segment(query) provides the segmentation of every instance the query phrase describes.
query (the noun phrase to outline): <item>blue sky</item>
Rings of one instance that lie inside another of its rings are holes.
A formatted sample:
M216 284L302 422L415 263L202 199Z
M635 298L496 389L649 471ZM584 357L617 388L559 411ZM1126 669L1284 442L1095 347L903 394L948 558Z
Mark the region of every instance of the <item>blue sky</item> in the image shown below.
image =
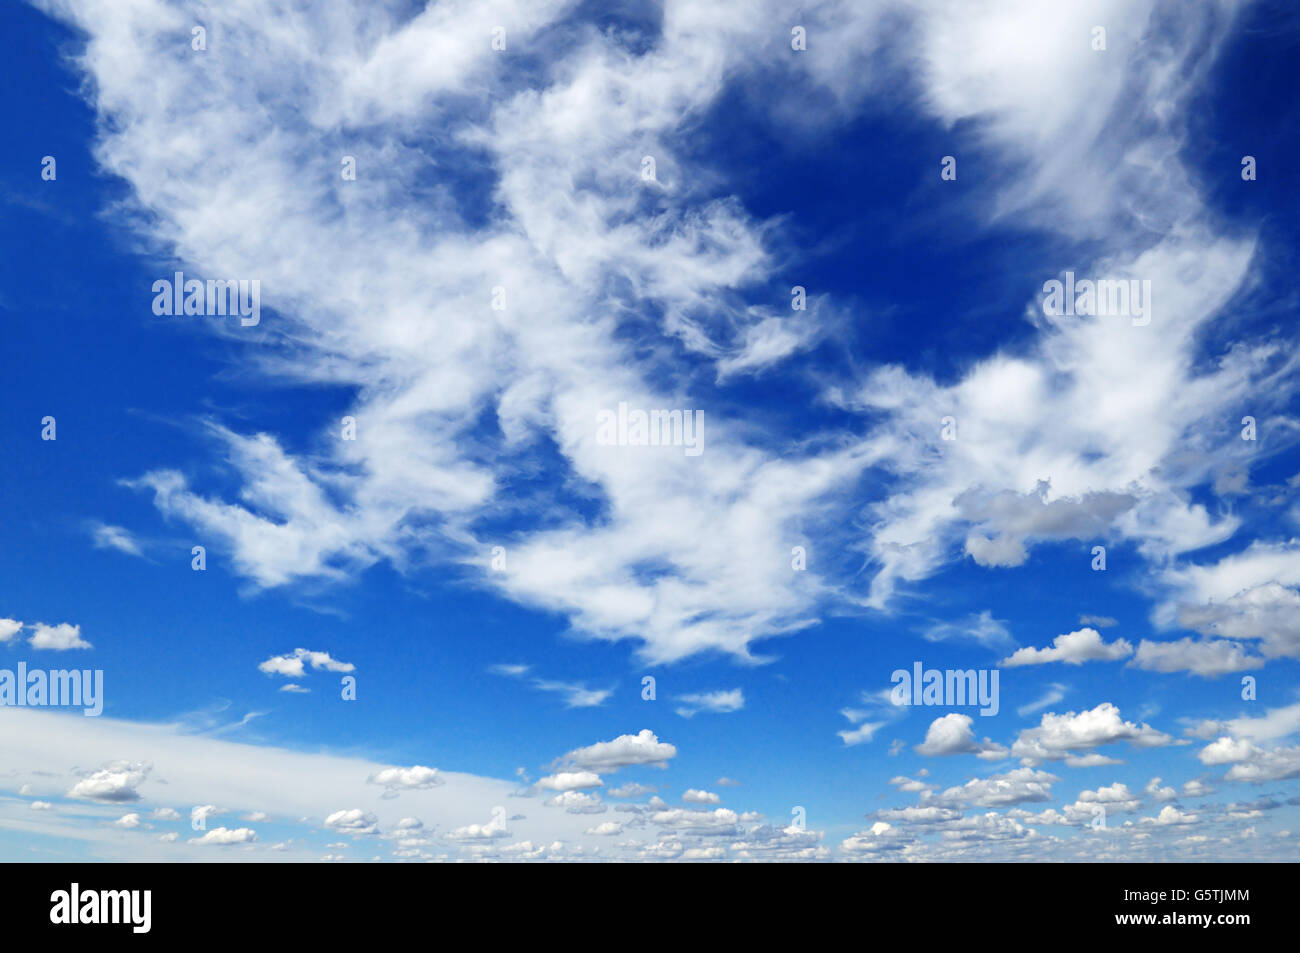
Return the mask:
M0 669L101 669L103 713L0 707L0 858L15 859L308 860L941 860L1296 859L1300 819L1300 461L1295 340L1297 16L1280 3L830 3L790 13L779 6L533 2L194 6L50 0L0 11L9 145L0 156L5 248L0 260L7 492L0 496ZM892 672L997 669L1000 710L889 704ZM174 275L260 283L260 318L155 314L153 285ZM604 442L596 421L619 406L703 413L701 450ZM1065 274L1148 286L1147 314L1049 315L1044 284Z

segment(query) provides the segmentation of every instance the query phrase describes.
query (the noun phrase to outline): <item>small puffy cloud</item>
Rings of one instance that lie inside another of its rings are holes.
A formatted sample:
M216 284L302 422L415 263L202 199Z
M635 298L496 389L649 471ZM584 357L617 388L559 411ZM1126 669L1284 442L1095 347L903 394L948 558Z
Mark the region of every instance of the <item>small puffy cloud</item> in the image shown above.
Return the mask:
M586 830L587 835L606 836L614 836L622 833L623 829L623 824L619 822L606 821Z
M671 744L660 742L655 734L647 728L634 735L621 735L611 741L598 743L569 752L560 761L597 772L611 772L627 766L646 765L665 768L669 760L677 755L677 749Z
M89 649L93 647L90 643L81 638L79 625L64 623L52 626L44 623L35 623L32 627L32 635L28 643L35 649L56 650Z
M1167 673L1184 671L1205 677L1261 668L1265 661L1262 657L1251 655L1240 643L1224 640L1199 640L1188 637L1179 640L1165 642L1141 641L1130 666L1142 669Z
M448 839L459 841L474 841L491 840L510 836L506 823L505 811L494 809L492 819L489 823L484 825L472 824L454 829L446 835Z
M1197 815L1180 811L1172 805L1165 805L1156 817L1141 818L1141 824L1146 825L1165 826L1194 824L1199 819Z
M1107 810L1122 811L1133 811L1140 805L1140 800L1123 782L1117 782L1108 786L1100 787L1096 791L1085 790L1080 793L1077 800L1080 804L1104 806Z
M980 779L973 779L964 785L950 788L933 798L934 803L940 806L955 807L973 806L991 808L1008 807L1024 803L1051 801L1051 785L1060 779L1047 772L1024 767L1009 772Z
M177 841L179 836L176 832L169 832L158 836L158 841L165 843L171 843Z
M584 793L577 790L565 790L543 802L547 806L563 808L567 812L573 814L593 814L604 813L609 809L598 795Z
M1232 764L1224 778L1229 781L1264 782L1300 777L1300 747L1263 748L1246 739L1236 739L1225 736L1205 747L1199 754L1200 761L1208 765Z
M673 809L658 811L651 815L651 821L655 824L678 832L705 835L734 834L739 832L739 814L726 808L719 808L712 812L683 809Z
M32 802L29 809L36 811L49 811L53 810L53 806L51 803L37 800Z
M849 855L874 855L891 853L902 850L914 841L913 837L893 827L885 821L877 821L870 829L856 833L842 841L840 847L841 851Z
M399 831L415 831L423 829L424 825L419 819L412 817L406 817L399 820L394 826L394 830Z
M338 672L350 672L355 670L355 665L333 659L328 652L313 651L297 647L291 654L271 657L258 665L258 670L270 675L280 675L290 678L300 678L305 676L304 663L309 663L314 670L324 670Z
M137 789L152 768L149 764L119 761L113 762L81 779L68 792L66 796L112 803L132 802L140 799Z
M561 772L542 778L537 782L537 786L548 790L563 791L600 787L603 783L599 775L590 771L581 771L579 772Z
M1178 795L1174 788L1166 786L1161 786L1161 777L1153 777L1149 782L1144 789L1144 793L1149 797L1158 802L1169 801L1176 799Z
M369 776L366 783L383 786L393 793L403 790L425 790L440 786L445 783L437 769L418 765L408 767L389 767Z
M1060 662L1079 666L1088 661L1112 661L1127 657L1133 653L1132 645L1123 638L1106 644L1095 628L1084 628L1073 632L1057 636L1053 641L1052 647L1041 649L1030 647L1021 648L1000 663L1004 668Z
M310 693L311 689L293 682L284 684L280 687L279 691L286 693L294 693L303 694Z
M1118 708L1111 703L1105 702L1090 710L1062 714L1046 713L1037 727L1023 730L1013 744L1011 754L1030 763L1045 760L1064 760L1076 752L1122 741L1141 748L1164 746L1173 742L1172 737L1148 726L1123 721Z
M927 806L914 805L901 808L879 810L875 815L882 820L895 822L900 824L927 825L943 824L958 819L962 816L962 811L956 808L931 805Z
M156 808L152 813L153 818L161 820L179 820L181 816L179 812L172 808L164 807L162 808Z
M240 819L250 823L263 823L269 821L269 815L261 811L253 811Z
M973 732L973 720L971 716L959 713L951 713L935 719L929 727L924 741L914 749L920 754L930 756L941 756L968 753L989 761L1007 757L1008 749L985 738L983 742L977 741Z
M324 820L325 827L335 831L357 835L371 835L378 832L378 820L373 814L369 814L358 808L335 811Z
M728 713L740 710L744 707L743 691L738 688L730 690L684 695L678 698L679 705L675 710L680 716L689 718L698 712L719 713Z
M17 620L5 618L0 618L0 643L6 642L13 638L22 628L23 624Z
M257 841L257 835L254 830L247 828L229 829L222 826L206 832L200 837L189 839L188 843L204 846L227 846L251 843Z
M139 814L132 812L124 815L113 822L115 826L130 829L138 828L142 822Z
M714 793L699 789L687 789L682 796L683 803L700 804L720 804L721 800L720 796Z
M897 776L890 779L889 783L900 791L907 793L922 793L931 790L933 785L921 780L909 778L905 776Z

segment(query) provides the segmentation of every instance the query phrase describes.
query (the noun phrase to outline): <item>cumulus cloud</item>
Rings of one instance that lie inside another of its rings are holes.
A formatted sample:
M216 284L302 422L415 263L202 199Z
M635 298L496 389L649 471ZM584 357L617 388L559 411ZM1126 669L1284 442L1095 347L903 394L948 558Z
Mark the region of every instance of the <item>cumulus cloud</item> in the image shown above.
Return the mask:
M33 648L59 651L77 649L89 649L93 646L81 637L79 625L64 623L53 626L38 622L32 625L32 634L28 642Z
M1227 764L1232 765L1224 777L1228 781L1264 782L1300 777L1300 747L1286 747L1264 748L1250 741L1223 736L1201 750L1199 757L1204 764L1216 766Z
M378 819L373 815L358 808L341 810L331 813L324 821L325 827L337 831L357 835L370 835L378 833Z
M135 762L117 761L89 774L74 784L67 793L69 797L108 802L131 802L141 799L137 789L149 774L152 765Z
M1041 649L1030 647L1021 648L1000 662L1000 666L1013 667L1060 662L1076 665L1089 661L1111 661L1127 657L1133 653L1132 645L1122 638L1106 644L1094 628L1084 628L1073 632L1057 636L1053 641L1052 647Z
M544 789L558 791L566 791L600 787L603 783L599 775L591 771L580 771L576 772L561 772L542 778L537 782L537 786Z
M1236 518L1214 518L1188 491L1202 475L1184 459L1215 448L1217 422L1246 390L1271 407L1291 393L1254 345L1195 372L1194 346L1246 274L1252 236L1219 236L1176 147L1186 129L1184 103L1226 28L1216 2L1197 3L1158 46L1142 42L1154 3L843 4L824 14L817 57L778 56L780 3L758 0L746 13L668 2L653 43L632 54L614 30L586 30L551 69L524 63L502 76L485 45L464 38L480 25L462 8L436 4L418 12L344 2L331 18L229 3L208 11L210 32L250 38L211 49L221 76L197 70L170 17L137 14L123 31L118 3L42 0L42 5L92 39L78 64L95 96L98 162L122 183L149 248L200 272L260 275L277 317L258 330L277 343L248 362L250 374L346 389L367 437L297 454L275 433L238 434L214 422L206 433L240 481L228 495L166 466L131 480L165 514L196 528L228 551L232 568L261 588L342 579L382 560L406 569L415 555L475 567L487 547L474 530L509 494L519 520L507 570L481 577L502 596L566 616L587 636L635 640L648 660L664 662L711 650L749 658L754 641L797 632L843 601L889 607L899 585L923 580L962 551L987 567L1022 565L1040 542L1120 535L1162 565L1234 532ZM857 419L793 451L766 421L719 398L706 454L628 453L595 440L595 414L622 401L670 407L705 382L799 366L834 313L815 304L816 321L796 321L770 303L749 301L785 268L767 222L749 213L681 139L681 116L706 114L740 79L759 80L796 126L830 128L882 91L915 90L915 108L932 123L967 128L998 170L975 215L1096 242L1098 264L1117 277L1147 277L1162 290L1154 329L1097 320L1032 318L1032 337L977 361L942 383L918 368L868 365L860 379L827 384L825 398ZM789 537L813 527L862 549L869 560L865 601L855 579L784 570ZM473 202L440 184L436 201L402 204L402 227L393 228L392 207L430 164L490 169L490 202ZM567 3L549 1L510 9L513 35L525 44L570 15ZM364 188L337 175L345 128L348 147L383 156L385 176ZM526 493L519 448L540 440L555 448L559 474ZM861 520L860 478L874 466L886 471L888 491ZM1105 70L1081 38L1098 21L1113 23ZM826 109L795 108L783 89L824 90ZM951 414L961 433L936 453L935 422ZM657 176L630 189L646 148L659 159ZM906 56L882 56L881 24L890 26ZM494 286L509 293L504 311L485 305ZM604 518L586 519L589 498L599 498ZM310 264L283 248L317 248Z
M678 753L675 746L659 741L656 735L648 729L642 729L637 735L621 735L611 741L598 743L572 751L561 758L561 762L598 773L615 771L620 768L635 765L645 765L663 768Z
M1047 772L1024 767L985 778L972 779L963 785L951 787L932 798L937 806L1007 807L1025 803L1051 800L1051 787L1059 778Z
M189 839L188 843L203 846L228 846L251 843L257 841L257 835L254 830L247 828L229 829L222 826L208 831L199 837Z
M386 795L390 794L394 796L402 790L425 790L440 786L444 783L437 769L419 765L408 767L389 767L366 778L368 783L384 786L387 790Z
M1043 715L1039 726L1021 731L1011 748L1011 754L1030 764L1046 760L1063 760L1076 752L1123 741L1140 748L1157 747L1172 744L1172 737L1145 724L1139 725L1123 720L1117 707L1107 701L1090 710L1060 714L1050 713Z
M914 749L920 754L930 756L941 756L957 754L973 754L985 760L996 760L1006 757L1009 753L1006 747L993 742L986 738L980 743L973 734L973 717L960 713L951 713L935 719L928 728L925 740Z
M350 672L356 670L354 665L333 659L329 653L297 648L291 654L272 657L260 663L257 668L264 673L280 675L290 678L301 678L306 675L304 663L309 663L314 670L324 670L338 672Z

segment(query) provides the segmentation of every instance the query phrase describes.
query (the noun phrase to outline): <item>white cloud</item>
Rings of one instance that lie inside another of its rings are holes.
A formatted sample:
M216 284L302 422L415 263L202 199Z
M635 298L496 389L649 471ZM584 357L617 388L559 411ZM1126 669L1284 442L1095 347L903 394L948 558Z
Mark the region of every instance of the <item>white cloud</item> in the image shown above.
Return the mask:
M199 837L189 839L188 843L203 846L229 846L239 844L248 844L257 840L257 836L254 830L248 828L228 829L224 827L220 827L208 831Z
M403 790L425 790L440 786L445 783L441 777L437 769L419 765L408 767L390 767L369 776L366 782L386 787L391 792Z
M337 810L325 818L324 825L329 829L356 835L372 835L378 833L378 818L374 815L364 811L360 808Z
M1058 683L1052 683L1039 698L1016 709L1018 715L1024 716L1051 706L1064 699L1066 692L1066 686Z
M35 649L59 650L86 649L93 648L90 643L81 638L80 626L64 623L53 626L38 622L32 625L32 633L29 643Z
M92 532L94 547L102 549L113 549L129 555L142 556L142 551L138 543L129 531L122 527L97 523L92 525Z
M1008 756L1008 749L985 738L983 742L979 742L974 735L972 717L961 713L951 713L935 719L928 728L925 739L915 750L920 754L930 756L942 756L966 753L988 760L996 760Z
M602 705L613 693L612 689L592 690L581 684L538 679L534 684L536 688L542 691L564 695L565 708L577 708L596 707Z
M678 697L679 705L676 709L677 714L688 718L699 712L728 713L740 710L744 707L743 691L739 689L732 689L685 695Z
M601 778L595 772L587 771L561 772L542 778L537 782L537 786L548 790L561 791L576 790L599 787L603 785Z
M992 617L988 609L959 622L936 623L921 633L927 641L938 642L957 640L969 640L990 648L999 648L1015 644L1005 623Z
M965 785L949 788L933 798L934 803L939 806L963 807L967 806L988 807L1007 807L1023 803L1047 801L1051 800L1051 785L1060 779L1047 772L1026 767L1022 767L997 775L969 780Z
M1251 655L1239 643L1219 640L1199 640L1185 638L1179 640L1163 642L1142 640L1133 659L1129 664L1133 667L1160 672L1172 672L1185 671L1205 677L1212 677L1224 674L1261 668L1265 659Z
M715 793L698 789L687 789L682 796L682 802L692 804L720 804L721 798Z
M581 769L587 769L598 773L611 772L626 766L643 765L665 767L667 762L676 755L677 749L671 744L660 742L655 734L648 729L642 729L637 735L621 735L611 741L598 743L569 752L560 760Z
M350 672L356 670L354 665L333 659L328 652L313 651L297 647L291 654L272 657L258 664L259 671L268 674L276 674L291 678L300 678L305 676L304 662L309 663L313 669L340 672Z
M1057 636L1053 641L1052 647L1043 649L1028 647L1021 648L1000 662L1000 666L1011 667L1059 662L1076 665L1089 661L1108 661L1120 659L1131 655L1133 651L1132 645L1122 638L1106 644L1094 628L1084 628L1073 632Z
M152 769L150 764L135 762L117 761L91 773L75 783L67 793L69 797L108 802L129 802L139 800L141 796L137 790Z
M547 806L563 808L566 812L574 814L594 814L605 813L608 809L598 794L589 794L579 790L567 789L543 802Z
M1093 709L1061 715L1050 713L1044 714L1038 727L1022 730L1012 746L1011 755L1030 763L1046 760L1063 760L1081 749L1088 749L1123 741L1140 748L1164 746L1173 743L1172 737L1145 724L1141 725L1123 721L1118 708L1109 702L1100 704Z

